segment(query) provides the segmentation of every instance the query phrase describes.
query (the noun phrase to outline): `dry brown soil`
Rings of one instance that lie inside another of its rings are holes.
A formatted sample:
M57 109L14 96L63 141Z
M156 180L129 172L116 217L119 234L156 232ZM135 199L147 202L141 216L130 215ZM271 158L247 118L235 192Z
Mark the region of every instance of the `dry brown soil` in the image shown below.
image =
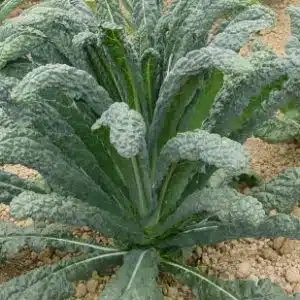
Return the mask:
M213 247L197 247L191 259L205 272L223 279L249 279L254 280L267 277L278 284L289 293L295 293L300 292L300 242L281 238L273 240L261 240L247 239L221 243ZM266 181L283 170L290 167L300 166L300 146L295 144L284 144L270 145L258 139L248 139L245 145L247 149L252 155L252 168ZM40 253L33 252L26 248L18 257L11 258L8 264L0 264L0 283L42 265L56 262L57 260L71 258L70 254L60 252L53 249L46 249ZM262 38L265 43L272 46L279 55L284 55L284 46L290 34L290 21L283 11L289 5L300 5L300 0L265 0L265 4L275 10L277 14L277 23L275 27L264 32ZM78 300L82 299L93 300L97 299L97 293L104 288L106 282L111 280L110 276L102 277L95 272L89 281L74 282L76 293L74 299ZM159 283L162 288L166 300L193 300L190 289L165 274L160 274ZM104 244L112 243L112 240L105 238L98 233L90 231L87 227L74 229L73 234L84 239L94 238L98 242ZM36 175L36 172L18 165L7 165L2 168L25 178L31 178ZM0 218L13 221L6 206L0 204ZM18 223L21 227L31 224L32 220L26 220ZM295 208L294 215L300 217L300 208ZM17 10L11 17L18 14L21 10Z

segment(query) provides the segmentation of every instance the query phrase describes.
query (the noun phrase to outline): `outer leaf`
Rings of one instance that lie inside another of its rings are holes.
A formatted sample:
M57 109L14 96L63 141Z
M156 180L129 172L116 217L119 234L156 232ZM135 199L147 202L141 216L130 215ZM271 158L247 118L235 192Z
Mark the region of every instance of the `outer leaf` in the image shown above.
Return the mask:
M71 253L82 252L86 253L95 252L93 253L114 252L119 250L102 246L74 239L71 228L57 224L53 224L45 226L45 224L39 224L38 227L36 222L33 228L33 226L22 228L16 226L10 222L0 222L0 258L10 258L23 249L27 247L39 252L43 249L51 247L54 248Z
M227 17L233 17L240 11L249 5L249 1L231 0L213 0L208 2L202 1L177 1L176 6L173 12L170 28L167 32L166 59L167 61L172 57L173 62L176 62L188 52L195 49L199 49L206 46L210 31L214 23L220 18ZM190 4L186 4L188 2L193 2ZM187 9L184 8L187 5Z
M34 182L27 181L18 177L19 176L5 172L1 172L0 170L0 203L9 203L13 198L14 197L27 190L31 190L38 193L42 193L49 192L48 190L44 190L36 185L35 184Z
M262 279L257 282L244 280L226 281L217 280L212 278L205 277L194 269L171 262L167 261L163 261L163 270L171 272L179 279L192 287L193 293L196 297L196 299L207 300L215 299L222 300L240 300L244 299L271 300L291 300L292 298L284 293L278 286L274 284L268 279Z
M68 9L60 8L54 5L49 7L41 5L34 6L33 8L26 10L24 14L18 18L14 18L0 27L0 40L3 41L13 35L27 28L35 29L43 33L47 38L48 43L42 43L35 49L31 49L31 55L34 61L44 64L51 62L59 63L63 62L85 70L89 69L85 59L85 55L73 47L72 40L75 35L82 31L87 30L88 24L92 26L90 18L87 20L86 16L69 4Z
M269 181L265 183L258 187L255 187L250 190L250 195L258 199L262 204L267 212L275 208L277 212L290 213L300 200L300 193L299 189L300 179L300 168L292 168L283 172L278 176L274 177Z
M261 203L251 196L245 196L239 193L235 190L228 187L224 187L220 188L207 188L195 192L186 198L173 214L163 223L162 227L164 231L192 218L196 214L204 213L209 216L217 216L220 221L227 223L257 225L264 219L265 213Z
M251 120L260 110L264 110L263 103L268 100L269 95L278 88L280 88L285 79L286 67L285 63L272 52L265 50L260 50L254 52L249 61L254 69L244 74L235 74L229 75L224 78L224 83L222 88L217 95L211 108L210 115L201 127L206 130L228 136L233 132L237 131L233 138L243 142L245 137L250 136L253 132ZM264 121L258 118L256 123Z
M2 22L17 6L23 2L25 1L23 0L5 0L0 6L0 21Z
M211 46L216 47L234 50L238 52L243 45L246 44L251 34L270 27L274 25L275 21L275 15L272 10L261 5L253 5L242 12L235 17L228 25L223 32L219 33L213 40L210 44Z
M93 110L95 114L100 116L102 113L112 102L108 94L96 81L92 76L85 72L66 65L55 64L51 65L43 66L35 69L24 78L15 89L12 97L19 101L25 102L35 95L40 94L45 95L45 97L49 99L53 98L53 90L55 89L59 90L74 99L84 99L88 106Z
M18 58L26 55L32 51L33 49L46 42L46 36L41 31L30 28L26 28L14 34L7 38L4 42L0 43L0 49L1 53L0 58L0 69L4 68L7 63L14 60Z
M21 79L35 67L36 67L36 65L26 58L21 58L9 63L9 65L8 65L0 71L1 73L2 74L9 77L14 77L18 79Z
M137 226L125 217L120 217L118 213L114 215L104 210L89 205L73 197L64 197L54 193L45 195L41 195L31 192L24 192L13 199L10 205L10 213L17 219L23 219L31 217L35 220L48 220L76 226L88 226L93 229L102 233L107 236L116 238L127 242L130 240L135 241L143 239L143 235Z
M168 241L161 244L161 248L170 247L188 247L196 244L203 245L211 244L212 245L222 241L244 238L269 238L284 237L292 239L300 239L299 233L300 227L300 221L295 217L283 214L279 214L275 216L266 218L256 226L249 226L246 224L238 226L234 224L211 222L204 223L192 227L172 238Z
M60 262L56 265L43 267L16 278L0 286L0 299L21 300L29 299L34 300L43 300L52 299L63 300L73 295L74 289L72 285L72 281L86 278L91 274L93 270L102 268L111 264L120 263L120 258L127 252L114 252L92 256L81 256L75 259Z
M156 186L159 186L162 180L167 173L170 165L176 163L181 160L188 160L195 161L199 160L207 164L215 166L218 168L224 168L233 171L239 171L247 167L249 160L249 156L242 146L240 144L215 134L209 134L208 132L201 130L196 130L191 132L180 133L174 138L170 140L163 148L157 161Z
M296 37L299 41L300 39L299 23L300 9L298 6L289 6L286 10L286 11L289 16L291 20L291 30L292 36Z
M33 128L42 135L50 139L53 144L61 150L63 154L74 162L77 166L83 170L113 198L117 199L125 206L129 204L124 193L124 189L117 173L112 166L112 162L103 145L103 141L98 141L96 137L91 134L89 127L90 120L84 120L87 124L82 124L86 110L80 112L76 107L70 109L63 99L60 98L53 100L40 99L36 100L34 98L27 102L18 105L19 110L11 113L13 119L18 120L22 127ZM50 104L56 107L55 103L60 105L69 116L67 117L60 114ZM67 122L69 121L72 125L76 123L74 129ZM74 100L70 99L70 105L74 104ZM7 107L11 109L11 104L7 103ZM80 113L80 120L76 119ZM71 116L71 123L69 118ZM100 151L101 153L94 153Z
M276 116L271 119L267 121L255 132L255 136L264 140L268 142L275 143L287 142L295 140L300 140L300 123L287 117L280 118Z
M149 250L133 250L126 255L124 259L124 263L117 273L117 278L108 284L101 295L101 299L108 300L137 300L141 299L154 300L162 300L163 296L156 284L156 278L158 274L158 269L157 265L159 260L158 255L155 251Z
M46 138L42 136L32 129L27 128L23 128L18 124L2 115L0 119L1 124L0 147L0 151L1 163L21 164L25 166L30 167L38 171L44 177L51 188L55 191L67 195L74 195L83 200L86 200L94 205L99 205L99 199L102 199L102 208L108 204L108 209L113 211L119 207L114 205L109 208L110 204L114 202L87 174L69 159L63 155L61 151ZM68 170L67 173L61 170ZM48 168L51 164L51 169Z
M136 156L140 151L145 140L146 127L142 117L138 112L129 109L128 105L125 103L114 103L102 114L101 118L96 121L96 123L92 126L92 130L97 130L102 126L106 126L110 128L110 142L113 144L120 155L126 158L130 158Z

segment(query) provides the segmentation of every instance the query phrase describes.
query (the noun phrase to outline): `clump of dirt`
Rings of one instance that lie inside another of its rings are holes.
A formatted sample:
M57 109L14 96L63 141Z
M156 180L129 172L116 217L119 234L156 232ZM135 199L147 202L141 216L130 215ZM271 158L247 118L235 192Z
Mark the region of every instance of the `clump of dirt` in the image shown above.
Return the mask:
M289 168L300 167L300 143L287 143L269 144L259 139L255 138L249 138L245 144L246 150L250 152L252 157L251 165L251 169L255 171L263 180L268 180L275 176L279 175L283 171Z
M28 180L34 179L38 174L38 172L37 171L23 166L19 164L15 165L9 164L5 164L7 165L0 166L0 171L3 171L14 174L23 179Z

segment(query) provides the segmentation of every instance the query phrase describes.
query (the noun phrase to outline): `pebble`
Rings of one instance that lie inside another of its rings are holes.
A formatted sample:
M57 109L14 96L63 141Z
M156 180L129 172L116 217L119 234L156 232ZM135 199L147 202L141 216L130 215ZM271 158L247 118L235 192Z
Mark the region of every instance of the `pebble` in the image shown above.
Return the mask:
M242 279L243 279L249 276L250 275L251 267L250 263L248 262L243 262L239 264L238 267L236 274L237 278Z
M83 283L79 283L76 288L76 297L81 298L79 297L84 297L87 293L87 289L85 284Z
M269 248L263 248L261 254L262 257L269 260L274 261L277 259L277 253L272 249L268 247Z
M297 244L295 240L292 240L286 239L279 251L281 253L279 254L285 255L289 254L293 252L294 252L295 249Z
M178 291L177 287L169 286L168 289L168 294L166 294L170 297L176 297L177 294L178 296Z
M285 276L287 281L290 283L293 283L300 282L300 274L298 269L294 267L287 269Z
M300 207L296 207L292 212L292 215L296 217L300 218Z
M279 238L275 238L273 242L273 248L278 251L282 247L285 240L285 238L283 237L277 237Z

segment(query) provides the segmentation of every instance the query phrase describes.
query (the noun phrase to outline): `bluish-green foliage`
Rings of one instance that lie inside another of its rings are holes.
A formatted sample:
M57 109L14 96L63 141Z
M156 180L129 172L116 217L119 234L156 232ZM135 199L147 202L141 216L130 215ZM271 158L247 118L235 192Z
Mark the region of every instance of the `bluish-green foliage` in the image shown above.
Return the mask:
M18 18L5 22L0 28L0 163L20 164L36 169L43 177L43 184L22 180L11 174L0 173L0 201L10 204L10 214L19 219L31 217L36 221L55 221L50 225L21 229L7 223L0 223L0 255L4 257L27 246L39 249L49 246L84 253L74 259L37 269L0 286L0 299L11 300L67 299L73 295L72 281L87 278L94 269L101 270L107 265L123 263L115 279L104 288L101 299L116 300L164 299L155 281L160 269L173 273L192 286L196 298L204 300L291 299L267 280L225 282L205 277L195 270L169 259L174 250L196 245L213 244L221 241L246 237L271 237L283 236L299 239L300 221L288 214L295 204L299 191L300 168L291 169L268 182L251 188L248 195L240 194L233 186L240 175L247 174L250 158L241 143L286 101L282 94L296 77L290 77L286 60L278 57L271 51L257 44L248 58L241 57L238 52L252 34L273 25L275 13L260 5L238 0L174 0L166 12L161 1L149 0L98 0L95 14L80 0L49 0L27 10ZM66 225L79 226L85 225L115 239L115 249L72 238ZM267 217L270 208L280 211L277 216Z

